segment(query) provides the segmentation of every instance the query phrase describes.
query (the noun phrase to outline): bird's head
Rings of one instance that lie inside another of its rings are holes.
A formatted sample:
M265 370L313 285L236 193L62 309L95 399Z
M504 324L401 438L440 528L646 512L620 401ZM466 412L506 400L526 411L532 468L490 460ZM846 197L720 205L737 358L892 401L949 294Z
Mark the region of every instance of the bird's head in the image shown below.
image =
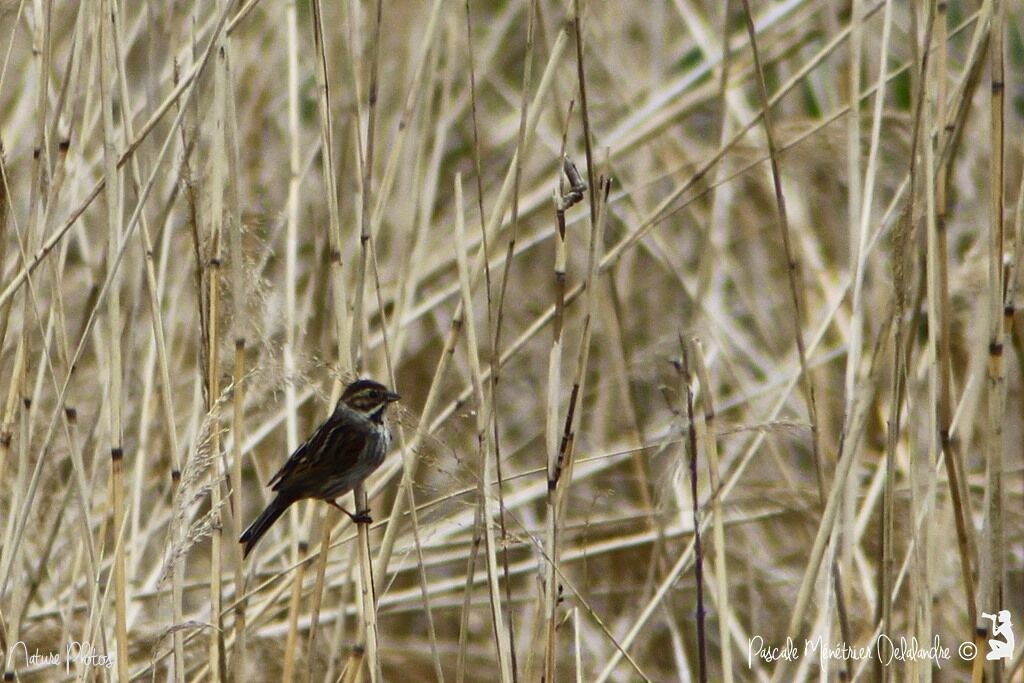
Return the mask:
M380 419L387 405L400 399L399 394L391 391L379 383L369 379L360 379L347 386L342 395L339 402L344 404L349 408L372 419Z

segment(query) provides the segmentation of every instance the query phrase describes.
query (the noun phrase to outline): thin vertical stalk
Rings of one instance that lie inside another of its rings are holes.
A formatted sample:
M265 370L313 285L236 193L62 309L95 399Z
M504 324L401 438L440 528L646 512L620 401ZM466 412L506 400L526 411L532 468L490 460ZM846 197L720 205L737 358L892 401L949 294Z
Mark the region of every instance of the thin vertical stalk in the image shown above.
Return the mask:
M492 457L493 444L488 426L486 397L480 365L475 325L472 314L472 279L467 262L461 173L456 175L455 182L456 228L456 259L458 267L461 298L460 309L465 313L466 344L472 384L476 402L476 439L482 466L482 474L478 481L478 491L485 513L483 518L492 627L497 651L501 683L510 683L513 679L513 670L511 646L505 625L498 576L499 572L494 531L494 521L497 516L495 497L488 490L493 480L492 469Z
M335 328L337 339L337 361L342 367L350 370L349 329L346 323L346 293L343 273L341 223L336 176L337 172L334 153L335 141L331 107L332 105L326 47L325 43L321 0L312 0L312 24L315 50L317 57L317 67L314 71L317 83L321 137L321 156L324 187L328 210L329 225L331 282Z
M228 203L227 212L229 257L231 264L232 320L232 333L234 356L232 375L232 448L230 478L231 484L230 495L232 527L232 539L238 539L243 531L242 514L242 446L245 436L244 406L245 398L246 315L245 266L242 245L241 199L239 186L240 170L237 119L234 102L234 84L231 67L231 44L229 36L225 36L218 67L223 69L224 129L228 184ZM233 625L232 677L236 681L246 681L247 644L244 558L241 544L232 542L235 551L232 555L234 574L236 602Z
M213 71L214 90L213 111L214 138L212 147L209 192L210 200L208 261L205 265L207 269L208 320L208 358L207 402L212 460L208 471L211 507L210 603L212 628L209 633L208 668L210 680L221 681L225 671L222 619L223 583L223 533L221 471L223 465L221 435L221 372L220 367L221 327L221 280L222 276L225 209L224 198L228 177L226 119L227 115L228 81L226 66L227 49L222 37L217 51L217 63Z
M285 6L285 15L287 43L289 161L289 178L286 210L285 279L285 339L283 351L285 388L287 451L294 452L299 442L297 419L296 383L296 304L298 276L297 263L299 219L299 193L302 176L300 152L301 136L299 117L300 102L298 57L297 0L288 0ZM288 619L289 627L284 655L283 669L286 677L292 671L298 634L297 629L299 601L304 570L300 568L292 577L293 587ZM299 506L293 504L288 512L293 528L299 528ZM300 549L306 542L301 540L298 546L292 546L292 560L297 563L306 556Z
M979 594L985 607L996 613L1006 607L1004 592L1005 572L1004 490L1003 486L1004 468L1003 421L1005 412L1006 388L1003 354L1006 333L1004 313L1005 303L1004 282L1005 230L1003 213L1005 172L1004 128L1005 90L1004 58L1005 4L1002 0L993 0L989 60L991 73L990 128L988 271L988 331L987 398L988 422L985 432L986 461L985 497L987 504L985 519L986 558L981 562L983 573ZM992 667L992 680L1001 681L1003 673L1001 665L997 660Z
M958 444L952 439L953 407L953 367L951 353L953 315L949 282L949 257L947 227L947 188L950 178L950 159L943 158L937 170L935 207L938 257L937 261L939 294L941 298L939 309L940 325L937 348L938 360L939 401L938 410L940 448L944 458L957 533L961 573L970 628L977 622L972 558L975 557L972 525L966 521L965 509L970 509L970 503L966 498L967 490L962 481L964 472ZM935 36L936 88L936 120L943 124L937 128L936 149L946 148L951 126L947 125L947 73L948 9L946 0L936 2L934 29Z
M682 361L679 367L681 385L680 392L685 398L685 407L687 423L687 437L681 452L689 455L688 464L694 533L694 578L696 597L696 606L695 610L698 660L698 679L703 683L708 681L707 662L707 654L704 601L703 559L698 491L698 444L694 403L694 395L691 350L681 336L679 340L682 354ZM727 640L722 645L727 647Z
M367 350L363 332L364 320L364 304L369 253L368 243L372 237L371 230L371 203L375 146L375 131L378 91L379 87L379 57L382 23L383 1L377 0L376 5L374 29L370 51L370 78L367 96L367 124L365 141L358 147L361 159L360 208L359 216L360 228L360 258L357 271L352 311L351 366L358 374L367 362L366 354Z
M716 419L713 392L701 342L694 336L687 343L699 385L701 404L703 408L702 421L698 423L698 432L702 439L709 467L711 504L711 513L713 517L713 539L715 558L716 598L719 627L719 640L723 683L733 683L732 661L728 623L731 617L728 588L728 570L722 506Z
M565 208L561 193L556 193L555 199L556 221L553 278L554 313L552 325L552 342L549 354L547 396L547 408L545 412L545 444L547 455L547 474L549 483L555 483L558 458L558 437L560 385L567 257L565 222ZM545 644L544 681L555 681L557 598L556 578L557 548L556 532L557 506L554 488L549 485L547 499L546 549L549 561L545 575L545 596L544 613L547 624L547 636Z
M301 608L302 594L302 588L307 567L308 543L303 540L298 543L298 549L299 562L291 582L291 592L288 613L288 629L285 644L283 666L282 681L293 681L296 677L296 659L300 645L300 641L298 633L299 623L299 613Z
M379 651L379 636L377 622L377 602L373 575L374 571L371 559L369 532L369 522L357 522L358 537L359 585L361 606L363 647L367 656L371 683L377 683L383 681ZM360 483L354 491L354 503L358 512L369 510L368 498L364 485Z
M124 504L122 400L121 314L119 278L116 273L117 263L111 256L117 252L123 232L122 226L121 181L118 170L117 135L114 125L114 105L116 82L114 39L116 28L113 24L113 2L109 0L98 7L102 112L104 160L107 181L105 190L108 230L108 266L111 270L112 282L107 298L108 338L108 398L111 448L113 516L115 533L122 528L125 513ZM114 557L117 669L120 680L128 680L128 632L126 608L127 600L126 561L123 544L117 544Z

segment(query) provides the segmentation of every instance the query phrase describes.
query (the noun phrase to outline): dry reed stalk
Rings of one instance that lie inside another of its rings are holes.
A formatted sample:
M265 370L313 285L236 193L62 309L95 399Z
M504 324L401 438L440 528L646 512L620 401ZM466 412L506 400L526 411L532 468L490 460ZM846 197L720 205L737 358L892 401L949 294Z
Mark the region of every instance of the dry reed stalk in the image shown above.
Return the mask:
M287 42L287 73L289 153L288 195L286 213L285 282L285 339L283 347L284 372L286 377L285 392L287 440L287 450L293 453L299 444L295 382L297 378L295 355L297 316L297 254L299 246L299 194L301 179L300 133L299 110L300 105L298 59L299 50L296 1L290 0L285 4L285 15ZM283 667L284 675L287 679L294 670L294 659L298 641L297 624L301 593L301 582L304 576L304 565L291 577L293 581L288 621L290 627L286 642ZM300 506L308 511L311 505L291 506L288 515L292 528L305 529L307 525L299 525ZM306 553L302 549L307 541L303 540L292 546L292 562L304 561Z
M732 649L729 645L729 620L735 618L730 609L728 582L728 566L726 560L726 545L721 498L719 494L721 486L716 417L712 388L702 345L698 338L694 337L687 342L700 390L700 399L703 411L696 428L709 464L709 483L713 524L713 540L715 556L715 600L718 613L722 676L723 683L731 683L733 679L732 658Z
M362 643L356 649L365 648L370 681L376 683L383 680L379 650L379 635L377 617L377 601L374 583L369 534L369 523L357 522L359 571L358 575L360 596L361 631ZM360 483L354 491L354 504L357 510L366 510L370 508L364 485Z
M297 548L298 552L298 567L292 577L288 614L288 628L285 642L282 680L296 680L296 659L301 648L298 632L298 623L302 600L302 590L306 569L308 553L308 544L304 541L300 541Z
M694 532L694 577L696 596L696 605L695 612L696 622L698 662L697 677L702 683L706 683L708 679L705 611L703 599L704 591L703 563L698 492L698 442L694 404L694 378L689 347L680 334L681 365L676 368L680 375L680 394L685 397L685 414L687 421L687 437L680 449L681 455L689 454L688 463Z
M506 628L498 575L499 574L494 526L494 521L499 515L494 494L490 491L489 482L493 481L492 458L494 446L487 416L491 409L487 400L480 367L475 324L472 315L472 276L467 262L465 236L461 174L455 174L455 202L460 209L455 216L456 257L459 270L459 279L461 295L460 310L466 312L465 328L467 353L476 404L476 437L481 473L479 480L478 497L484 512L483 520L492 631L498 656L501 683L510 683L513 679L512 653L509 632Z
M372 238L371 225L371 197L373 193L373 169L375 158L375 128L377 117L377 105L379 85L379 54L383 13L383 0L377 0L375 7L373 36L370 47L370 55L368 68L370 73L367 93L365 141L357 133L357 155L360 172L359 198L360 252L350 316L352 323L351 345L349 350L351 354L351 366L358 371L368 363L368 348L363 329L367 322L364 305L367 272L369 257L369 243ZM353 60L353 72L363 65ZM355 12L351 17L354 25Z
M950 295L949 258L947 220L947 195L950 178L948 159L938 165L936 181L935 216L937 235L937 264L938 272L940 328L937 346L939 391L938 404L939 436L941 450L945 461L960 553L961 574L970 626L977 622L972 559L976 554L973 550L973 525L967 522L963 511L971 505L964 501L968 491L963 484L964 471L958 446L952 438L953 368L951 355L952 321L953 316ZM948 94L947 73L948 9L945 3L938 3L935 8L936 114L936 121L945 122L949 116L946 110ZM938 131L937 148L942 149L946 147L949 125L944 125Z
M989 42L990 91L989 214L989 227L987 243L987 337L988 353L986 390L987 422L984 429L985 457L985 523L983 529L985 543L979 582L979 595L984 612L990 610L994 614L1007 607L1005 591L1006 581L1005 510L1005 454L1003 421L1005 417L1006 393L1004 350L1006 335L1004 312L1006 304L1005 286L1006 232L1004 220L1005 190L1005 101L1004 42L1007 28L1004 1L994 0L992 4L991 35ZM992 681L1003 680L1003 665L994 661L991 668Z
M101 3L96 9L98 50L100 54L100 78L105 168L107 179L105 195L107 214L108 239L107 246L108 254L115 254L124 233L122 225L121 177L118 172L116 151L118 142L114 121L113 106L116 77L114 46L115 28L112 24L113 12L111 3ZM117 265L112 262L110 273L111 286L107 295L109 408L112 472L111 489L113 528L116 537L125 520L124 499L122 428L123 397L122 392L122 378L120 281L116 275ZM119 680L128 680L127 575L123 545L117 544L114 554L116 634L116 659Z
M559 188L555 193L554 199L556 216L555 255L553 270L553 280L554 316L552 326L552 339L549 357L545 420L545 446L547 457L547 477L549 482L557 483L556 474L558 459L558 435L562 350L562 337L567 261L567 253L565 229L565 211L567 203L564 199L562 176L560 172ZM556 524L558 511L554 488L549 486L547 505L546 537L545 541L549 560L544 577L544 617L547 623L545 647L544 680L555 680L556 636L556 606L555 569L557 561ZM565 138L563 134L563 157L566 168L571 163L564 156Z
M230 464L231 538L234 551L230 556L234 567L234 590L236 597L245 591L244 559L241 544L234 541L240 537L243 529L242 512L242 445L245 433L246 327L246 313L245 266L242 245L241 203L238 178L240 173L237 115L235 108L235 85L231 67L231 42L226 36L224 50L219 53L219 68L223 69L224 87L225 125L224 129L228 184L228 202L227 213L232 303L232 336L234 352L232 375L232 413L231 424L232 446ZM246 602L243 598L237 600L232 624L231 675L235 681L245 681L247 657Z

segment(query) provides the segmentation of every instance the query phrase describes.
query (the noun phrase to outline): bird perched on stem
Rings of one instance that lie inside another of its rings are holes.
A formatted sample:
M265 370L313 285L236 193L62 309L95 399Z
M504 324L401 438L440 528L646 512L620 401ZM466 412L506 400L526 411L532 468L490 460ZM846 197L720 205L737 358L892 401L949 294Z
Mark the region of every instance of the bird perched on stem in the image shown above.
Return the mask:
M269 483L277 495L266 508L241 535L239 542L244 544L244 556L248 555L259 540L290 505L300 500L312 498L326 501L346 513L356 523L372 522L366 510L351 514L334 500L352 491L383 463L390 444L390 433L384 418L388 405L401 397L373 380L359 379L346 387L332 414L291 456Z

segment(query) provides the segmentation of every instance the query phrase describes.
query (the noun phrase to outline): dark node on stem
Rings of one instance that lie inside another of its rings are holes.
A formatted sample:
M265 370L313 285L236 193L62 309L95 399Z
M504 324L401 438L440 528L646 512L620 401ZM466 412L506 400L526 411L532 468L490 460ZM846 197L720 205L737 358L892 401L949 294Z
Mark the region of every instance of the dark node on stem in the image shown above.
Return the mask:
M235 350L244 350L246 342L244 337L239 337L234 340Z
M335 249L331 249L330 254L330 259L332 263L341 264L341 255L339 250Z
M982 638L987 638L988 634L988 630L987 626L981 624L977 626L975 631L976 635Z
M77 410L73 407L65 407L65 414L68 421L73 423L77 421Z
M211 267L220 267L222 264L222 259L218 257L214 257L210 259L210 263Z
M13 671L6 671L4 674L4 681L15 681L15 676Z
M24 397L23 400L23 405L26 410L29 410L31 407L32 401L30 397Z
M1004 81L1000 80L998 81L993 81L991 87L993 93L1003 92L1005 86Z
M298 548L301 555L306 555L308 552L308 541L299 541Z
M0 446L8 449L12 441L12 434L10 431L6 431L0 434Z
M33 159L39 159L41 154L41 151L39 147L34 147L33 150Z
M113 463L119 462L123 460L123 449L120 447L116 447L111 450L111 455Z
M1008 303L1004 308L1004 316L1007 318L1012 318L1015 314L1015 305L1012 303Z
M549 477L547 483L547 487L549 492L553 492L557 485L557 479L553 477Z
M1002 343L998 342L991 342L989 346L989 352L991 356L996 357L1000 357L1003 351L1003 347Z
M354 655L361 657L365 654L365 646L361 644L357 644L353 647L352 651Z
M61 153L65 153L69 150L71 142L69 138L63 138L58 144L58 149Z
M176 486L180 483L181 477L181 473L180 469L174 468L171 472L171 476L172 484Z

